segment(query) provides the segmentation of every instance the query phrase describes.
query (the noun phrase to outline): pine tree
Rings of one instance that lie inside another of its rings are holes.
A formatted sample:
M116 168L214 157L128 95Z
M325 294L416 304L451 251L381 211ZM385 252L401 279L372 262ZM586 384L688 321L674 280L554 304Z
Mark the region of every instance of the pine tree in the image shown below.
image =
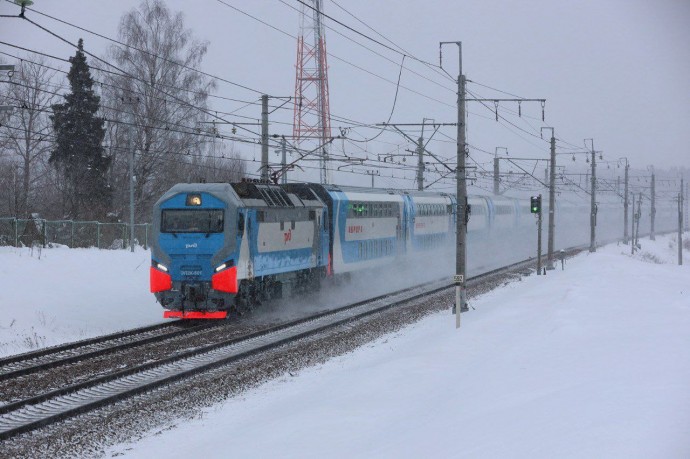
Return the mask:
M69 59L71 66L68 76L71 92L65 95L65 103L52 105L53 113L51 118L56 136L56 145L50 156L50 161L58 170L64 182L63 213L73 219L100 219L106 214L111 202L111 190L108 185L107 172L110 165L110 158L104 156L103 142L105 134L104 119L98 116L100 97L93 91L93 82L83 49L83 39L78 41L78 49L75 55Z

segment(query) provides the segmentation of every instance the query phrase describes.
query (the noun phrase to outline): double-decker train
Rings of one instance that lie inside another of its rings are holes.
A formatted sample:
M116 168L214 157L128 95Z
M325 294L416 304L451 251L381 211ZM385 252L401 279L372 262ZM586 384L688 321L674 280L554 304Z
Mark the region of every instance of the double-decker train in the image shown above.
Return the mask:
M157 201L153 213L152 264L150 271L150 287L169 318L224 318L231 312L239 312L265 300L318 289L323 279L348 277L352 273L385 269L426 260L455 243L456 199L452 194L297 183L282 185L242 182L238 183L199 183L175 185ZM530 214L529 201L497 196L469 196L470 217L467 227L469 256L475 260L496 249L528 257L514 241L534 240L534 216ZM584 203L572 204L563 201L557 207L559 240L574 243L585 242L590 213ZM622 232L622 206L617 202L597 213L599 237L614 237ZM662 208L657 217L659 231L674 219Z

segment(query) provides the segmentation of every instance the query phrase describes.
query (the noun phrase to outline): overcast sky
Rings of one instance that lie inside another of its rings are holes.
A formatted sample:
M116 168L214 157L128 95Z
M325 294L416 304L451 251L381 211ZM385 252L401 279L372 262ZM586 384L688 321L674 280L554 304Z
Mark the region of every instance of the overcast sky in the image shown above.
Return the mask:
M481 86L489 86L524 98L546 98L546 121L542 124L540 103L522 103L522 119L517 116L517 103L500 103L498 113L509 121L496 122L492 103L489 110L477 102L468 102L468 139L472 159L488 169L496 147L506 147L512 156L547 158L549 144L539 138L539 126L555 126L560 151L585 148L583 140L591 137L606 161L628 156L633 167L643 171L651 163L657 167L690 166L690 25L690 2L686 0L500 1L401 0L397 1L325 0L325 13L384 43L380 33L417 58L438 65L439 41L463 41L463 71L470 82L467 87L474 95L487 98L512 97ZM256 102L261 92L277 96L294 96L296 43L299 3L295 0L223 0L175 1L167 2L172 10L184 12L187 25L197 37L210 43L203 71L255 89L256 93L219 81L216 95ZM326 20L331 113L335 116L367 124L386 121L391 111L402 56ZM457 121L455 85L448 76L406 57L392 123L420 123L424 117L440 122ZM114 38L122 14L138 5L138 1L35 0L34 9ZM0 40L66 58L75 50L25 21L0 17ZM413 146L398 134L385 133L370 143L335 141L334 151L372 160L387 152L403 152ZM71 41L84 37L86 49L102 56L108 44L105 40L28 11L30 18ZM427 148L454 163L456 128L443 127ZM414 187L414 171L382 168L376 185ZM292 110L281 110L271 113L272 133L291 135ZM458 71L457 47L444 47L444 68L455 78ZM211 99L211 108L230 113L246 104ZM341 183L370 184L369 177L339 173L334 180ZM352 139L372 138L378 130L358 127L347 134ZM260 105L249 105L235 112L239 115L260 118ZM241 144L240 150L246 158L260 158L260 148ZM5 1L0 4L0 14L16 14L19 8ZM569 167L585 164L582 155L573 164L571 156L558 158ZM312 163L304 163L307 172L301 178L318 179ZM346 124L334 118L333 135ZM342 6L377 32L370 30L338 6ZM15 54L22 52L1 44L0 51ZM452 180L439 182L441 189L453 189ZM274 29L232 8L228 4L276 28ZM367 50L339 34L349 36L371 50ZM376 169L376 163L372 162L359 171ZM439 177L429 171L427 182ZM601 174L614 176L616 167ZM420 134L409 129L412 138ZM405 163L414 164L412 156Z

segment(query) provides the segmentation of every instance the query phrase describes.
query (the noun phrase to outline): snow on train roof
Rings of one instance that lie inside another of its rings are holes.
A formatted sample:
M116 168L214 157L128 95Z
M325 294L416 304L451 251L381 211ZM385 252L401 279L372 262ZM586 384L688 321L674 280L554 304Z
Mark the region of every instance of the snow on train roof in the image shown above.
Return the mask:
M423 196L413 195L413 201L418 204L436 204L441 203L446 204L451 202L451 196L438 194L439 195L427 196Z
M341 190L350 201L365 201L388 202L394 202L399 203L403 202L402 195L398 194L390 194L386 191L382 190L377 190L374 192L365 192L347 191Z
M235 195L229 183L179 183L174 185L157 200L154 206L156 207L173 196L181 193L202 192L212 193L221 198L226 199L225 197L230 194Z
M220 192L226 192L230 187L230 183L178 183L171 188L168 192L188 192L197 191Z

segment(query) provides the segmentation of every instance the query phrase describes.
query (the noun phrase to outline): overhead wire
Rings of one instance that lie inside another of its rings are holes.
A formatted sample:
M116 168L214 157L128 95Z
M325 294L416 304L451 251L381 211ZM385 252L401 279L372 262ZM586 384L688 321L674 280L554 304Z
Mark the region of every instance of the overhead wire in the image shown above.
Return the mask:
M27 8L31 11L70 26L110 41L114 43L144 52L157 58L165 59L150 52L133 47L122 42L74 24L39 11L33 8ZM266 22L235 7L224 2L220 2L236 11L262 23L292 38L296 38L295 36L273 26ZM336 115L332 115L332 118L344 123L353 126L379 129L371 124L357 122L344 117L339 117ZM243 85L203 72L200 72L212 78L242 87ZM98 70L112 73L114 72L94 67ZM261 91L251 88L247 88L258 93ZM55 59L62 59L55 56L46 55ZM171 64L180 64L174 61L168 60ZM209 95L213 97L223 98L222 96ZM396 83L396 93L398 89L398 83ZM189 68L191 70L197 71L197 69ZM246 117L252 119L256 119L253 117ZM253 102L248 102L248 104L253 104ZM21 50L26 48L19 47ZM260 103L257 100L256 104ZM393 83L389 80L386 81Z
M405 56L407 56L431 68L435 68L439 67L413 56L403 50L396 50L377 40L357 30L326 14L323 14L323 16L349 30L389 50L401 54L403 57L403 61L400 69L397 83L394 83L378 75L373 75L378 77L396 85L396 94L394 100L393 107L391 111L391 117L394 110L400 85L400 79L403 67ZM79 26L74 25L67 22L38 11L28 7L27 10L33 11L55 20L93 34L102 38L112 41L121 45L128 46L123 43L100 34L90 31ZM295 39L296 37L274 26L230 5L220 0L217 0L221 3L260 22L265 25L270 27ZM343 117L338 121L349 123L354 127L363 127L372 129L375 127L370 124L360 123ZM36 26L67 43L74 47L74 45L68 41L32 20L28 19L27 20ZM213 75L202 72L200 72L212 78L216 78L222 81L253 91L253 92L260 93L260 91L226 80L220 78ZM536 135L527 131L516 125L501 115L500 118L505 122L522 132L531 136L536 137ZM132 78L137 78L118 68L87 52L85 52L94 58L99 60L115 68L124 74ZM505 93L514 96L513 94L493 88L478 82L472 82L485 87L489 89ZM374 141L383 131L382 129L376 136L371 139L366 139L360 142ZM363 21L359 21L385 39L390 42L389 40L364 23ZM249 105L258 104L258 102L247 102L245 106L238 109L236 111ZM296 0L305 6L313 9L313 7L304 3L300 0ZM336 5L345 11L352 16L353 15L339 5ZM436 99L430 98L445 105L451 106ZM425 97L431 98L413 90L411 91L414 92ZM493 111L492 109L485 104L483 104L487 109ZM259 135L257 132L251 131L249 132L255 135ZM213 113L205 113L209 116L213 117ZM408 87L402 86L404 89L411 90ZM234 123L223 120L229 124L234 124ZM221 112L228 115L233 113ZM216 115L216 119L223 119ZM354 139L348 139L356 142L358 141ZM178 65L181 65L173 61L170 61ZM198 107L194 107L199 110L203 110ZM534 130L536 130L533 126L529 126ZM336 55L332 57L339 59ZM57 58L54 56L49 56L52 58ZM353 65L352 63L345 61L347 63ZM394 44L394 45L401 49L400 47ZM197 69L189 69L193 71ZM368 70L367 73L371 73ZM288 124L287 122L282 124ZM245 128L244 129L249 130Z

